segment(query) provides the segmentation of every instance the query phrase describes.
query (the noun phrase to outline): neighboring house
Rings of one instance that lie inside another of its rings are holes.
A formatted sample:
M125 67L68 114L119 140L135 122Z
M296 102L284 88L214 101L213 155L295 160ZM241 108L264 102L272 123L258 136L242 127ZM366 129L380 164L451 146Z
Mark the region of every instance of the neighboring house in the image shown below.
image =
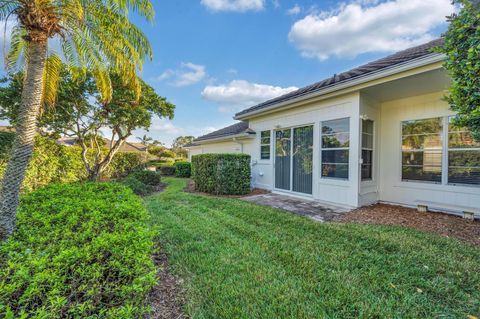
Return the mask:
M480 208L480 143L475 143L466 130L453 127L448 121L454 114L443 98L451 80L442 66L445 57L431 50L443 42L439 39L420 46L408 49L337 75L317 83L249 108L236 114L235 119L241 122L196 139L188 148L190 154L240 152L250 154L252 158L252 182L255 187L349 207L358 207L381 201L413 206L425 204L435 209L457 212Z
M125 142L121 147L118 152L136 152L147 153L147 151L148 147L140 143L129 142ZM57 143L67 146L72 146L76 145L77 138L68 137L64 137L57 140ZM104 142L106 147L110 147L110 140L104 138Z

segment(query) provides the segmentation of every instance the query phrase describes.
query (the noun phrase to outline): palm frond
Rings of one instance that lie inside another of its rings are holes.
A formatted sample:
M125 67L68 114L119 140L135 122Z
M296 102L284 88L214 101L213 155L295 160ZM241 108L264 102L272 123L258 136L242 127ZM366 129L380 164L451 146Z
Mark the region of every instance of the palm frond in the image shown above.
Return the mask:
M44 78L43 101L48 105L54 105L56 99L58 86L61 72L62 68L62 59L56 54L51 54L47 57L44 74Z

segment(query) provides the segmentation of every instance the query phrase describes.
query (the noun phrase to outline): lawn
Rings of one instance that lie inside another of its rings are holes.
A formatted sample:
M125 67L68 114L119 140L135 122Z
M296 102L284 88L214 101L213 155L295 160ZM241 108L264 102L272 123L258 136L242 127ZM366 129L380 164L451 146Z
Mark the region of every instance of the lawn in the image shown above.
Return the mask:
M429 318L463 318L480 315L480 249L458 241L400 227L327 223L323 224L279 210L259 206L234 199L209 197L182 192L186 180L166 179L169 186L164 192L146 199L146 205L152 216L152 221L175 274L184 279L187 314L193 318Z

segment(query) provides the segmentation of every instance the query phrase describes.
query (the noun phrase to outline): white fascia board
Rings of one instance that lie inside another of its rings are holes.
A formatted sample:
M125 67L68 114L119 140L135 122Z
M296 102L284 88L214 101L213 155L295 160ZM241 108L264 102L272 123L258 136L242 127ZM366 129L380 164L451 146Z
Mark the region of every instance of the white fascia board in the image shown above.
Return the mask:
M205 144L221 142L226 142L235 141L241 139L251 139L255 137L255 134L247 133L241 133L243 134L239 134L221 137L209 139L202 140L198 141L194 141L194 143L199 144Z
M302 95L298 97L271 105L267 107L252 111L238 116L234 116L234 120L244 120L272 110L282 109L282 107L307 100L334 92L339 95L344 93L343 90L372 81L384 78L400 73L444 61L446 57L444 54L433 54L426 57L398 65L362 76L321 89L308 94Z

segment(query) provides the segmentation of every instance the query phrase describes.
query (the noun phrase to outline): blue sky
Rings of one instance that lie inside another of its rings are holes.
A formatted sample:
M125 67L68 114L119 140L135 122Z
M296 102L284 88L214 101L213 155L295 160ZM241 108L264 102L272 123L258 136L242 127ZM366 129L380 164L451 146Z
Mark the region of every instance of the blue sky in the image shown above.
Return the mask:
M185 135L198 136L233 123L233 115L241 109L309 84L392 52L425 42L438 36L446 29L445 16L454 11L449 0L347 0L342 2L326 0L191 0L163 1L153 0L156 16L153 26L140 20L136 21L151 41L154 53L153 61L146 61L142 76L161 95L166 97L177 106L174 121L155 120L148 135L169 145L176 136ZM133 135L140 136L145 132L139 131Z

